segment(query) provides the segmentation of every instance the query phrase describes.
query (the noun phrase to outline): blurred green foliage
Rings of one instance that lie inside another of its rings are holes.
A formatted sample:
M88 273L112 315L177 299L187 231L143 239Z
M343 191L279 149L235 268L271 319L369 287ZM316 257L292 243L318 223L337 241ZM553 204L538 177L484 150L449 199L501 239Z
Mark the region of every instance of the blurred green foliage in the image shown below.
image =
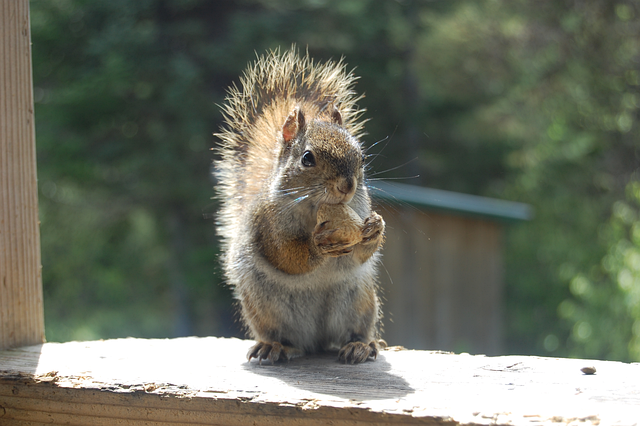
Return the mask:
M237 335L229 291L220 282L213 218L216 209L209 172L214 133L222 122L219 107L226 90L258 52L295 44L319 60L344 57L360 77L357 90L367 94L361 103L368 111L366 145L374 145L376 178L406 178L409 183L526 202L535 206L536 219L506 229L507 351L514 353L640 360L640 160L638 112L640 105L640 8L636 1L596 1L584 2L361 0L246 0L231 2L196 0L32 0L31 11L46 320L48 340L90 339L122 336Z

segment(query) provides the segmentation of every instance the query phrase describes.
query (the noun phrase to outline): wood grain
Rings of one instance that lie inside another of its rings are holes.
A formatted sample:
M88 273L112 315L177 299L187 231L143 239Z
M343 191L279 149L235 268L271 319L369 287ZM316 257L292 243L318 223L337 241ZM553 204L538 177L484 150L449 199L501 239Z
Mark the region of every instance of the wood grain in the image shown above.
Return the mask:
M0 0L0 207L0 348L12 347L44 342L44 331L37 189L30 41L29 4L28 0Z
M125 339L91 342L50 343L0 352L0 425L37 424L106 425L115 423L129 425L204 424L240 425L244 424L347 425L385 425L408 424L446 425L640 425L640 364L517 356L491 357L393 349L382 352L377 360L354 366L337 363L337 354L310 356L275 365L246 362L245 354L253 342L235 339L201 338L183 338L170 340ZM597 373L588 376L579 370L587 366L594 367Z

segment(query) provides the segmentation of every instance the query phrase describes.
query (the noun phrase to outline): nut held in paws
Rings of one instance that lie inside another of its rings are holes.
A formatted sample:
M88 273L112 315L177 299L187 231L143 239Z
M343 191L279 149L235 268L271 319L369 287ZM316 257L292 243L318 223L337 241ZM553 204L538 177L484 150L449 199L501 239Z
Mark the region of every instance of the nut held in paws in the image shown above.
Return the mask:
M342 241L348 241L355 245L361 241L362 237L362 233L363 221L355 211L345 204L323 204L318 208L317 223L329 222L327 227L338 230L335 237Z

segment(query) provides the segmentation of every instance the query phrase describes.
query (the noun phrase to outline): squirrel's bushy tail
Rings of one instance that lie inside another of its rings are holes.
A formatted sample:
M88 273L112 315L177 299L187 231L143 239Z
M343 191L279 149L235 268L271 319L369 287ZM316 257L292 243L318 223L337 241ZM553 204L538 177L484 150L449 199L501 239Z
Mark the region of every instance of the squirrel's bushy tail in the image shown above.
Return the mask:
M338 62L315 63L307 54L300 56L295 47L281 54L279 49L270 52L258 58L244 73L240 80L240 88L235 84L229 88L225 103L222 107L225 125L217 135L223 142L223 149L249 150L253 144L261 144L265 141L247 139L246 135L251 133L252 128L264 117L265 112L275 103L280 104L294 103L307 104L320 113L332 105L339 107L343 121L343 126L355 137L361 136L364 122L359 120L363 110L358 109L356 103L362 97L356 95L353 87L357 78L351 73L346 72L346 66L342 60ZM273 123L279 130L284 122L284 115L282 122Z

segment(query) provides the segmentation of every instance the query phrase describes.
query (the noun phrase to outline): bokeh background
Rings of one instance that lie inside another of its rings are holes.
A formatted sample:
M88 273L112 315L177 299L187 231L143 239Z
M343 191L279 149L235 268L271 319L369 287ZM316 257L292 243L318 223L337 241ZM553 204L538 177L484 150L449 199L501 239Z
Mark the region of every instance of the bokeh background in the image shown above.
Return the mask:
M640 126L640 6L637 1L561 1L275 0L208 1L200 0L32 0L31 15L46 331L48 341L126 337L171 337L189 335L239 336L230 291L223 285L214 226L216 206L210 169L225 91L258 53L295 44L318 60L343 58L360 78L356 89L367 95L359 104L368 110L365 143L376 156L372 164L378 178L529 203L535 208L535 220L505 228L506 285L504 322L506 352L640 361Z

